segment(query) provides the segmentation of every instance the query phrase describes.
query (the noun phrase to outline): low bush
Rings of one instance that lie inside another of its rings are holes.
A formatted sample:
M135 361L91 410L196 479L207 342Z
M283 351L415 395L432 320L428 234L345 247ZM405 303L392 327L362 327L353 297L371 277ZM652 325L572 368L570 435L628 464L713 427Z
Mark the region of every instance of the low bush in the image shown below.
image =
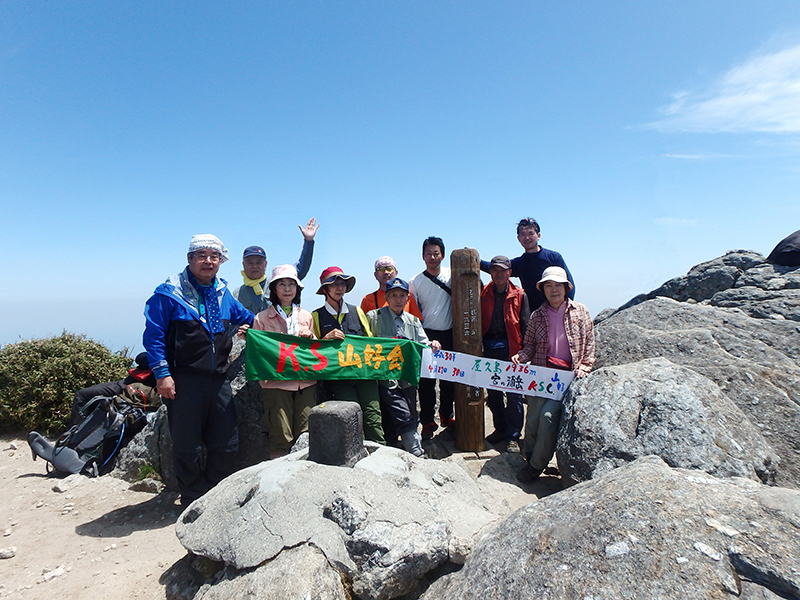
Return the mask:
M61 433L69 419L74 394L77 390L100 383L123 379L132 360L127 355L128 349L115 353L103 345L82 335L65 332L57 337L24 341L3 346L0 350L0 432L9 433L24 432L36 430L44 434L53 435Z

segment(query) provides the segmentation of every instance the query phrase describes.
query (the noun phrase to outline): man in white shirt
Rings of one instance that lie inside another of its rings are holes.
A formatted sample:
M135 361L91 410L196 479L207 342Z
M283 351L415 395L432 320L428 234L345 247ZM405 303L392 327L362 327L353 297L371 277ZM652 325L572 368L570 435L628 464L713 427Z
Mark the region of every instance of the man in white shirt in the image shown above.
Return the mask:
M450 283L450 268L440 266L445 257L445 248L442 239L437 237L428 237L423 243L422 257L427 268L411 280L410 289L422 313L422 322L426 335L432 341L436 339L444 350L453 350L452 317L452 305ZM423 428L422 435L424 439L430 438L438 427L434 419L436 402L435 379L422 378L419 383L420 419ZM443 427L454 427L454 383L445 381L439 381L439 410L440 422Z

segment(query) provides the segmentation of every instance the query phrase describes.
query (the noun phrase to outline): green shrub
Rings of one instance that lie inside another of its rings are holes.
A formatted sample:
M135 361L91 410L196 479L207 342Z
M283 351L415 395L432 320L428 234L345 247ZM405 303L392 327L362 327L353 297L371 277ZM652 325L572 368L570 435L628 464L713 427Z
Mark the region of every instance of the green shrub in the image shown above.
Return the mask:
M35 430L51 435L62 433L68 420L75 392L81 388L124 378L131 362L126 349L117 353L83 335L78 335L64 331L60 336L45 339L29 340L7 345L0 348L0 432L24 432Z
M137 472L136 481L141 481L147 478L156 479L154 480L162 481L161 475L156 470L153 466L148 463L143 463L145 464L140 465Z

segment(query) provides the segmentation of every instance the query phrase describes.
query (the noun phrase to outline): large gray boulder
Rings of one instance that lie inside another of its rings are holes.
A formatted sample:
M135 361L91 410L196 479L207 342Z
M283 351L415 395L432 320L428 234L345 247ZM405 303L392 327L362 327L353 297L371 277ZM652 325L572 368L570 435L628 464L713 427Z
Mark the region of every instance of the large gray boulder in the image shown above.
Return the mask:
M760 263L743 272L732 287L715 293L709 300L709 304L721 307L738 308L750 316L756 318L785 319L800 321L800 268L775 265L768 263Z
M111 474L126 481L133 482L152 469L159 475L166 488L174 491L178 490L177 480L174 473L174 469L171 437L169 432L167 412L166 406L162 405L156 412L148 415L148 424L125 447L120 450L115 467Z
M204 584L194 596L194 600L228 600L238 598L258 598L288 600L348 600L339 572L330 566L322 553L313 546L305 544L294 548L288 548L274 559L257 568L240 572L228 566L221 575L212 582Z
M700 302L718 307L738 308L751 317L762 319L779 319L800 320L800 267L774 265L765 261L762 255L756 252L744 250L733 250L718 258L696 265L684 276L674 278L648 293L640 294L618 309L607 309L601 312L596 319L597 324L613 314L658 297L667 297L682 302Z
M572 384L564 400L564 415L557 448L558 465L564 482L568 485L591 479L643 456L658 455L670 466L701 470L719 477L741 476L766 483L774 483L777 458L757 428L750 423L738 407L725 396L714 382L690 369L676 365L663 358L655 358L619 366L605 367Z
M301 451L236 472L190 506L175 525L179 541L194 554L223 562L237 572L265 568L289 549L309 545L320 550L328 564L351 580L353 592L360 598L381 600L409 594L426 584L431 573L450 564L462 564L480 533L499 517L485 507L482 493L467 472L456 463L418 459L401 450L367 443L370 454L352 468L324 465L306 460L308 451Z
M640 361L649 358L663 357L674 363L691 369L714 381L723 393L738 406L752 424L756 426L780 459L780 468L775 477L776 484L788 487L800 487L800 327L796 321L752 318L737 309L727 309L699 304L691 304L659 297L618 312L602 321L596 328L597 356L596 369Z
M462 570L437 580L422 597L427 600L483 600L487 598L615 600L625 599L700 600L732 598L800 598L800 491L765 486L746 479L719 479L698 471L671 469L658 457L645 457L589 482L585 482L520 509L478 542Z
M684 276L673 278L651 292L640 294L616 310L623 310L659 296L672 298L679 301L703 301L711 298L717 293L733 287L744 272L757 265L766 264L763 256L757 252L745 250L733 250L718 258L696 265ZM603 317L616 311L603 312Z

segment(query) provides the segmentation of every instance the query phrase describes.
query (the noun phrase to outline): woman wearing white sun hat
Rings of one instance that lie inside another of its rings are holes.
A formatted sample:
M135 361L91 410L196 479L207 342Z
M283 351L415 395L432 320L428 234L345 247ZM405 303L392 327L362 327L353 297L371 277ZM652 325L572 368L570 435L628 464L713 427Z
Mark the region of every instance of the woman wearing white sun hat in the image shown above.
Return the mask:
M532 314L520 352L510 359L516 364L529 362L534 365L572 371L577 379L589 375L595 360L595 343L592 319L586 306L570 299L568 295L573 287L562 267L551 266L546 269L536 286L545 296L546 302ZM562 402L547 398L529 397L525 431L525 454L529 456L528 464L517 473L517 478L524 483L531 483L539 477L554 454L562 410Z

